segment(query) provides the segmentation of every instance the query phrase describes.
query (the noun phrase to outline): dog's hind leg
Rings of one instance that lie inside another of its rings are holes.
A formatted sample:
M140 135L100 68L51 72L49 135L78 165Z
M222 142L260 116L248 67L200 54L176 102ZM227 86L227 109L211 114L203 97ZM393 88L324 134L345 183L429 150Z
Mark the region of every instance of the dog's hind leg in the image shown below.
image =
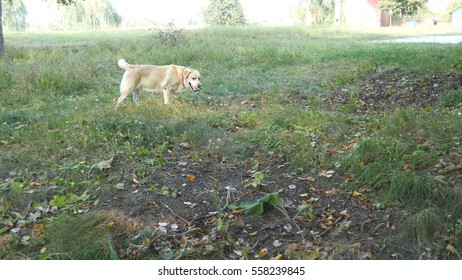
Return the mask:
M141 89L135 89L133 92L133 99L134 103L138 104L140 99L139 98L140 93Z
M117 103L115 109L117 109L123 101L133 90L133 89L129 87L125 87L122 85L121 84L120 91L120 97L118 98ZM135 100L135 97L134 98Z

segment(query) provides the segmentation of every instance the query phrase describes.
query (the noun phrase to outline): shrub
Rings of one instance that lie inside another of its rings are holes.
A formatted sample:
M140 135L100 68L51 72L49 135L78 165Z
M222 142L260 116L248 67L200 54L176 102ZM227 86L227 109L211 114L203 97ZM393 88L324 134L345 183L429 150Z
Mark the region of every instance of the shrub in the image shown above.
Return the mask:
M238 0L211 0L210 4L207 7L204 12L204 20L207 24L212 25L217 25L221 26L228 25L241 25L245 24L245 18L242 6Z

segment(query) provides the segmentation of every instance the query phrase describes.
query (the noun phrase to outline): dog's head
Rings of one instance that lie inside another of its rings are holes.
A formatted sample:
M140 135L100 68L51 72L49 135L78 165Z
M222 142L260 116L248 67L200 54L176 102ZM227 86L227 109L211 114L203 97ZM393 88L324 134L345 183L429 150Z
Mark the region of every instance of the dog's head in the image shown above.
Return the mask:
M198 70L186 68L183 72L183 78L184 84L187 88L188 84L189 86L193 92L201 91L200 90L201 86L201 82L200 81L201 77L199 72Z

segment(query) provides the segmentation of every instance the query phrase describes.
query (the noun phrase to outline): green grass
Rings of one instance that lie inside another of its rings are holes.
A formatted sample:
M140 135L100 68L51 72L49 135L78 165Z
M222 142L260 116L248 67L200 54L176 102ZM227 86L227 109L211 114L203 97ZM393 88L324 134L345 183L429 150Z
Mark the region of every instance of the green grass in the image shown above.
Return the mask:
M101 190L113 187L113 181L104 179L115 175L94 168L95 164L114 156L124 159L124 166L132 172L142 174L145 156L157 153L163 156L170 145L188 142L195 157L215 157L218 162L224 157L235 164L258 153L269 156L272 164L283 164L286 170L301 174L333 168L339 161L342 165L341 175L349 178L347 188L373 188L375 198L384 206L400 201L402 211L412 213L408 221L416 226L408 230L416 239L430 243L437 230L429 225L448 226L462 216L460 185L453 173L437 166L442 161L461 165L462 119L460 115L460 89L443 96L433 109L421 111L404 108L381 115L357 113L353 110L327 110L323 104L329 93L352 94L341 89L355 87L372 72L398 70L411 74L417 79L430 75L451 72L450 67L462 53L460 47L451 45L375 44L367 41L398 36L383 32L360 32L344 29L310 28L210 28L186 31L183 43L176 46L164 45L152 32L141 30L47 34L23 33L6 34L6 56L0 60L0 217L2 222L22 219L30 205L48 205L54 197L75 198L69 211L76 211L85 205L83 193L97 200ZM119 111L114 111L122 71L116 66L119 57L135 64L179 64L199 69L203 77L203 91L197 94L186 92L170 106L163 106L160 95L142 94L140 105L135 105L128 98ZM92 228L103 221L99 217L76 219L64 215L49 225L45 239L53 243L50 258L113 258L111 234L106 229L95 233L91 240L82 230ZM88 246L88 250L77 251L70 247L71 239L60 241L63 236L75 237ZM17 240L11 239L8 250L0 252L4 258L16 258ZM38 183L46 189L27 194L33 181ZM346 145L354 145L350 150L333 155L332 150L340 151ZM122 175L124 168L117 166Z

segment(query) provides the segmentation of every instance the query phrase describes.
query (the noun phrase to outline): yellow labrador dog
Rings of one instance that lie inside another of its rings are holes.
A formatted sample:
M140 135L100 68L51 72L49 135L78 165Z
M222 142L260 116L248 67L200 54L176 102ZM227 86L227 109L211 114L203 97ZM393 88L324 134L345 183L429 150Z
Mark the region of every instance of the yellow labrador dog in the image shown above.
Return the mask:
M120 59L118 62L119 67L125 70L120 85L120 96L117 101L116 109L118 108L125 98L133 92L133 99L137 104L139 101L139 94L142 89L149 92L163 92L164 100L164 104L170 104L170 92L178 93L190 87L193 92L199 91L201 87L200 76L199 71L181 66L173 65L160 66L152 65L132 65L127 63L124 59Z

